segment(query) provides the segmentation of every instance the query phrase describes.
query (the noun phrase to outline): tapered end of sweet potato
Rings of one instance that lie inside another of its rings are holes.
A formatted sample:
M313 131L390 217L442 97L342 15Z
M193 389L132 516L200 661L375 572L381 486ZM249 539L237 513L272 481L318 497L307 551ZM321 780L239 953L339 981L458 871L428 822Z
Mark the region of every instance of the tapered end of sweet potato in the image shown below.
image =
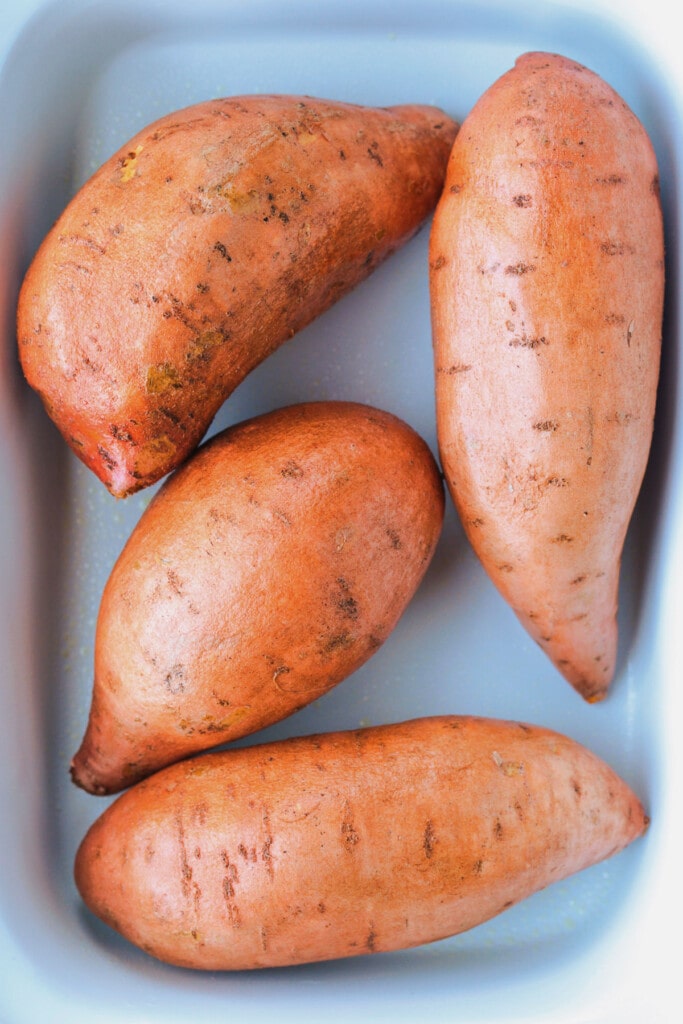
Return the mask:
M109 779L93 761L87 750L85 743L72 759L70 766L70 774L73 784L94 796L106 796L119 792L127 786L121 782L120 772L117 778ZM132 783L136 779L131 779Z
M607 697L615 672L618 646L617 597L619 578L617 571L595 573L597 579L577 582L574 587L564 591L562 598L554 601L543 596L554 593L548 585L538 594L529 594L529 607L533 607L532 614L516 612L522 624L543 650L560 673L588 703L599 703ZM581 594L582 585L587 589Z

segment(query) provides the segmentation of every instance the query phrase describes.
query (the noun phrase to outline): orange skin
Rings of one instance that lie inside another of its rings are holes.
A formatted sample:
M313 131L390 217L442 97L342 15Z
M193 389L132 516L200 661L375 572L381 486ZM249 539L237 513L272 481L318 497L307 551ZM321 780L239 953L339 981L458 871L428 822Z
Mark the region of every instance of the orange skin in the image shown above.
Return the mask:
M180 966L208 970L237 970L289 965L402 949L469 930L537 891L617 853L645 832L648 822L637 796L605 763L576 742L537 726L468 717L448 716L300 738L205 755L174 765L130 789L110 805L86 834L75 859L75 879L82 898L93 913L155 958Z
M559 55L525 54L480 99L462 125L451 154L444 193L435 214L430 242L430 275L439 449L447 485L472 545L493 582L563 676L590 702L604 698L614 673L617 650L617 604L621 553L650 450L659 370L664 282L664 247L656 158L644 128L619 96L594 73Z
M287 407L228 429L203 445L159 490L135 527L104 588L96 628L92 704L86 733L71 766L74 782L97 795L115 792L180 757L244 736L285 717L323 695L371 657L387 639L416 590L432 558L442 527L445 489L430 448L410 427L387 413L354 403L324 402Z
M221 405L244 377L272 352L370 274L387 256L413 236L437 203L457 125L439 109L415 105L376 109L297 96L250 96L208 101L168 115L142 130L106 162L77 193L42 244L25 277L18 305L18 346L24 373L72 449L119 498L152 484L182 462L201 440Z

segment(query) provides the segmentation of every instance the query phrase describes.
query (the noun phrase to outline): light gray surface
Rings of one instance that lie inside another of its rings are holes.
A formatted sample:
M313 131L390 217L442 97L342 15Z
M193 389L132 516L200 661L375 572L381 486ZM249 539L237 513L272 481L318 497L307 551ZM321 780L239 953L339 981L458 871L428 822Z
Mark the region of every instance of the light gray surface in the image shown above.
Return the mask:
M646 885L656 851L656 833L619 856L541 894L466 935L406 953L252 975L197 975L159 965L93 920L81 907L71 877L74 852L88 825L107 804L72 787L67 768L85 727L90 695L94 627L99 598L111 566L152 491L118 502L68 451L17 370L12 318L18 283L36 246L71 194L108 155L146 123L168 111L211 96L264 92L297 92L369 104L434 103L461 121L482 91L527 49L550 49L576 58L603 75L625 97L649 129L659 156L671 263L675 268L678 212L674 107L654 63L610 24L561 6L427 3L415 11L402 3L294 4L222 4L87 3L75 1L44 7L6 60L0 90L6 124L0 242L5 343L0 368L1 565L0 622L5 669L0 679L0 738L6 758L0 789L3 866L0 875L0 1023L265 1020L343 1019L365 1010L377 1019L500 1022L545 1019L577 1003L576 978L606 955L612 937ZM655 816L665 766L660 738L665 667L658 646L660 617L671 609L666 570L680 487L680 427L674 416L679 367L676 307L670 300L656 448L625 552L620 616L621 654L612 694L602 706L587 706L557 674L494 591L467 545L449 500L442 542L422 586L390 639L364 668L312 706L258 736L262 739L445 712L467 712L533 721L560 729L602 755L633 785ZM212 430L273 407L308 399L349 398L391 410L415 427L436 451L425 229L364 284L275 354L244 382L219 414Z

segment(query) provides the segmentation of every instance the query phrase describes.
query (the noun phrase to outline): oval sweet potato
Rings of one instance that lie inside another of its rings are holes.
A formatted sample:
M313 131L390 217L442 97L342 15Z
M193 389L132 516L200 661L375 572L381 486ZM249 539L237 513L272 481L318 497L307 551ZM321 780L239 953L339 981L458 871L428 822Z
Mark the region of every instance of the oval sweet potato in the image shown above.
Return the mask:
M79 190L44 241L27 272L18 302L18 350L25 375L73 450L117 496L124 496L153 483L183 461L201 440L223 401L257 364L357 284L418 230L438 200L456 124L437 108L415 105L376 109L308 97L250 96L208 101L167 115L144 129L119 150Z
M617 648L617 600L622 549L647 462L652 436L659 368L664 284L664 248L657 165L653 147L641 123L614 90L593 72L565 57L543 53L524 54L478 101L465 120L453 148L430 239L430 275L439 449L447 484L471 544L496 586L559 670L589 702L604 698L614 673Z
M432 558L442 525L445 497L441 475L429 447L407 424L387 413L354 403L322 402L286 407L230 428L208 441L163 484L134 529L112 571L102 595L95 636L95 671L90 718L81 747L72 762L72 777L79 786L99 794L114 792L180 757L248 734L289 715L326 692L367 660L387 639L417 588Z
M616 853L645 831L647 820L636 795L602 760L566 737L535 726L467 717L439 717L352 731L305 737L201 756L163 770L120 796L89 829L75 857L75 879L83 900L96 915L152 956L183 967L226 970L288 965L406 948L456 934L483 922L539 890Z

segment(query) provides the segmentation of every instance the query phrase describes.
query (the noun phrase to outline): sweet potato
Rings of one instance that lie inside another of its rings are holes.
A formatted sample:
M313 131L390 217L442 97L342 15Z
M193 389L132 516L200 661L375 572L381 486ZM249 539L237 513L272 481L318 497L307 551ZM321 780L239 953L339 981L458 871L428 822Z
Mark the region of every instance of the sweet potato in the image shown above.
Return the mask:
M435 550L443 519L445 488L429 446L406 424L388 413L353 403L320 401L277 410L225 430L207 442L162 485L131 534L104 588L96 627L93 696L87 731L71 766L74 782L93 793L112 793L180 757L248 734L291 714L326 692L367 660L386 640L420 583Z
M617 648L617 602L622 549L647 462L652 436L659 368L664 284L664 246L656 156L643 126L621 98L595 73L565 57L544 53L527 53L478 100L461 127L451 154L445 188L434 217L430 243L430 276L439 450L447 484L470 542L493 582L558 669L588 701L602 700L614 675Z
M378 109L297 96L248 96L208 101L168 115L145 128L112 156L77 193L43 242L27 272L19 298L17 324L20 359L26 377L73 450L118 497L149 486L182 462L201 440L222 403L256 365L358 283L418 230L437 202L457 124L435 107L412 105Z
M614 854L643 833L648 822L637 796L603 761L572 740L542 728L518 723L453 716L305 737L203 755L165 769L119 796L90 828L77 853L74 876L83 900L96 915L155 958L185 967L226 970L281 966L406 948L462 932L490 918L538 890Z

